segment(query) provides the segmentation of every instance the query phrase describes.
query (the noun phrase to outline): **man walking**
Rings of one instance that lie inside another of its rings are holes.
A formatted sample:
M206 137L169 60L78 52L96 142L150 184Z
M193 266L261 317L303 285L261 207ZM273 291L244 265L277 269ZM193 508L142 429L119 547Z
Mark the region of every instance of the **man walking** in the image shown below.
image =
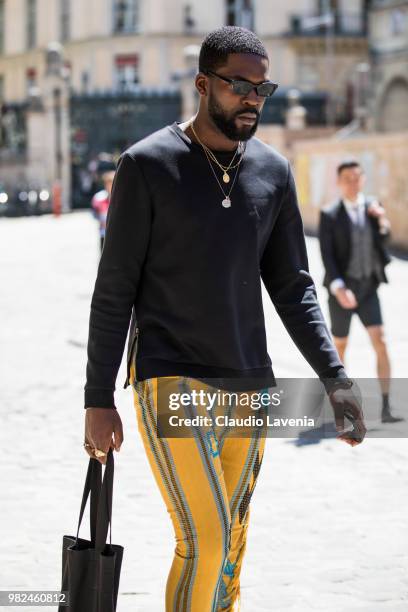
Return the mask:
M386 217L384 208L374 199L365 197L363 191L365 176L361 166L357 161L351 160L340 164L337 170L337 183L341 193L341 200L321 210L320 225L320 247L325 270L324 284L329 292L329 309L331 321L331 329L340 358L343 363L347 345L352 315L357 314L367 331L377 357L377 372L382 392L382 411L381 418L383 422L396 422L403 419L391 416L389 401L390 375L390 362L385 339L382 315L377 289L381 282L388 282L385 272L385 266L391 261L386 246L390 231L390 223Z
M206 612L239 610L241 565L245 550L250 502L262 462L265 439L258 435L248 438L233 438L197 427L194 436L182 439L157 436L159 387L171 385L190 392L216 380L220 389L239 388L240 392L273 386L275 381L266 345L261 284L262 278L271 298L292 339L324 383L335 409L338 429L342 429L347 407L351 411L358 430L357 435L343 432L338 437L353 446L365 437L363 418L321 312L309 271L303 230L292 174L287 160L270 147L254 137L264 102L278 87L268 77L269 60L263 44L251 31L237 27L224 27L209 33L202 45L195 85L200 97L198 113L184 124L174 122L131 146L121 155L114 181L103 250L91 305L85 397L85 446L90 456L99 456L103 464L108 447L119 449L123 439L122 425L114 403L115 383L130 322L127 384L132 383L139 429L153 473L174 526L176 548L166 587L166 612Z

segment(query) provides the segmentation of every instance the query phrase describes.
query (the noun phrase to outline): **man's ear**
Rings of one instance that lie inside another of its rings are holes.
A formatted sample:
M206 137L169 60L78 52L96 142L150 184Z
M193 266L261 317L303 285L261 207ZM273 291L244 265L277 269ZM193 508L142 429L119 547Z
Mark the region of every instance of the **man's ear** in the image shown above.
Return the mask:
M198 92L201 96L204 96L208 94L208 79L207 77L204 73L200 72L196 75L195 82L195 86Z

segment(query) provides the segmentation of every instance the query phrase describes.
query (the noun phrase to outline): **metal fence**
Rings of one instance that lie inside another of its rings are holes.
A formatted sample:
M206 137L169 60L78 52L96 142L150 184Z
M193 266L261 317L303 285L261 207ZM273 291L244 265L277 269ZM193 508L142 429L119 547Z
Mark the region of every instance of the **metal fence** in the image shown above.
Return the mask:
M112 92L72 95L70 101L72 180L73 207L89 206L90 198L100 186L100 175L94 169L98 164L98 156L102 153L110 153L115 159L130 145L166 125L181 118L181 92L177 89L153 89L142 87L134 92Z

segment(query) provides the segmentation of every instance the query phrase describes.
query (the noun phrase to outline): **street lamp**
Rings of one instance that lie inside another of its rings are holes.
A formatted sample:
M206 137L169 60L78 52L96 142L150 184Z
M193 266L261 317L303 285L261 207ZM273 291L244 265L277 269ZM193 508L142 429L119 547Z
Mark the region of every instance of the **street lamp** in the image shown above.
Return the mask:
M291 88L287 93L288 108L286 114L286 127L290 130L301 130L305 128L306 122L306 109L300 103L300 99L301 95L299 90L296 88Z
M191 44L184 47L183 52L184 59L186 64L187 68L186 76L194 76L196 72L199 55L200 51L200 45Z
M59 82L63 75L63 64L62 45L58 42L52 42L48 44L46 51L46 75L51 78L54 82L52 89L52 93L54 120L55 144L55 170L53 186L53 208L54 214L59 215L62 209L62 164L63 160L62 145L61 97L61 88Z
M189 119L192 115L196 113L197 107L196 90L194 84L193 79L197 72L198 68L198 61L200 50L200 45L191 44L184 47L183 52L184 61L186 69L181 74L182 104L183 104L182 115L183 121Z
M367 125L368 111L369 87L369 82L370 66L367 62L362 62L356 65L356 70L355 93L356 95L355 108L354 112L355 116L360 122L362 129L366 129Z

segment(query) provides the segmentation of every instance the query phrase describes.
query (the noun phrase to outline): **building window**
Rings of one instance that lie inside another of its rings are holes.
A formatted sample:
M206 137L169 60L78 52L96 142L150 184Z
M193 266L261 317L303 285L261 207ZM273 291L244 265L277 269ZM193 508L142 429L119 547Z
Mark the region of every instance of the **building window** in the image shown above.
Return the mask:
M60 40L63 42L67 41L70 37L70 0L59 0L59 8L60 30Z
M31 48L35 47L36 43L36 0L26 0L26 20L27 28L26 32L27 38L27 48Z
M226 5L226 24L228 25L244 27L253 30L254 17L253 2L252 0L227 0Z
M322 16L331 13L333 20L332 28L336 34L345 35L363 35L366 27L366 17L367 11L362 1L351 3L345 0L319 0L319 14ZM327 26L323 25L319 28L321 32L325 32Z
M119 55L115 57L115 80L117 89L123 91L130 90L139 83L139 59L137 55L134 54L130 55Z
M4 40L5 24L4 20L5 8L5 0L0 0L0 53L4 52Z
M114 12L113 17L113 30L117 33L131 33L137 31L139 28L140 8L139 4L140 4L139 0L114 0L113 8Z
M391 26L391 34L396 35L404 34L407 29L407 13L400 9L393 9L390 14Z
M324 14L329 11L335 12L339 10L339 0L319 0L318 4L319 6L319 12L320 14Z

